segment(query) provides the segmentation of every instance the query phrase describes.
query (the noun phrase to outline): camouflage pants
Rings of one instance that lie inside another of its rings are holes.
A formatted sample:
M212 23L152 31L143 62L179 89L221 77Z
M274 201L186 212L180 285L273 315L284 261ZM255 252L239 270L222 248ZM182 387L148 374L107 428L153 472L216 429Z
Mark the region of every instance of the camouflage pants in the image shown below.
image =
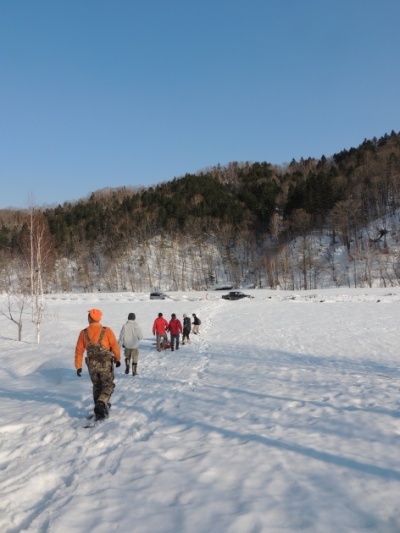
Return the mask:
M101 360L95 360L86 358L86 362L91 380L93 385L93 395L94 403L101 401L107 405L113 392L115 386L114 379L113 362L108 358L104 358Z

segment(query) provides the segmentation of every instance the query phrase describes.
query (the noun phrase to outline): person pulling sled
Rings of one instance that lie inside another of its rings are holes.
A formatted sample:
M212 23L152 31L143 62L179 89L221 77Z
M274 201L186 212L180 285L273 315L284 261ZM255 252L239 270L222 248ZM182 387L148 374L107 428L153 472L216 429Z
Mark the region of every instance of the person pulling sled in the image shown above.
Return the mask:
M174 349L178 350L179 348L179 343L180 335L182 332L182 325L179 319L177 318L175 313L171 314L171 319L168 326L168 330L170 333L170 339L171 351L174 351Z

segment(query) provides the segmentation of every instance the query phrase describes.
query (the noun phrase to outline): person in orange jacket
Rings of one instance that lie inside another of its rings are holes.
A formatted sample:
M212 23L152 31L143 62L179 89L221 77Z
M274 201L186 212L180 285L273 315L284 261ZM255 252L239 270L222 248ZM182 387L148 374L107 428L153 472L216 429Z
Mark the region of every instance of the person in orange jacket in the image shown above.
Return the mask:
M158 317L154 320L152 331L156 337L157 351L161 352L161 345L164 350L166 348L168 341L167 330L168 332L168 321L164 318L162 313L158 313Z
M114 380L114 370L113 365L115 361L116 368L120 366L120 351L118 343L114 333L109 327L104 327L100 322L102 315L102 311L98 309L91 309L88 313L88 318L89 326L81 331L78 338L75 351L75 367L77 371L77 376L81 378L83 356L86 349L87 355L85 360L93 386L94 411L96 420L107 418L110 405L109 401L115 387Z

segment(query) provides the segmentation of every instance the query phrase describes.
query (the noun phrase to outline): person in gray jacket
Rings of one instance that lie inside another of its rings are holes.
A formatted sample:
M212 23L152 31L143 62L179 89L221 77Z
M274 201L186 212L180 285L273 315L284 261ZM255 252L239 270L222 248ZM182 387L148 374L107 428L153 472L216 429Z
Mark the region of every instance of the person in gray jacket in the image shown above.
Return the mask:
M137 373L137 369L139 354L139 341L144 338L141 328L135 321L136 317L135 313L129 313L127 321L122 328L119 337L119 344L124 350L125 361L126 365L125 374L129 374L131 357L132 359L132 374L134 377Z

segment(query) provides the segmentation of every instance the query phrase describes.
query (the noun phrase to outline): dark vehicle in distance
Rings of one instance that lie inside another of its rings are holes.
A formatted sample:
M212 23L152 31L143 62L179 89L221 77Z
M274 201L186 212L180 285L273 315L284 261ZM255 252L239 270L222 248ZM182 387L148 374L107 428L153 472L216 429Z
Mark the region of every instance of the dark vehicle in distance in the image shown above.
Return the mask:
M249 295L242 293L244 292L236 291L230 291L228 294L224 295L222 295L222 298L228 300L238 300L244 298L252 298L254 297Z

